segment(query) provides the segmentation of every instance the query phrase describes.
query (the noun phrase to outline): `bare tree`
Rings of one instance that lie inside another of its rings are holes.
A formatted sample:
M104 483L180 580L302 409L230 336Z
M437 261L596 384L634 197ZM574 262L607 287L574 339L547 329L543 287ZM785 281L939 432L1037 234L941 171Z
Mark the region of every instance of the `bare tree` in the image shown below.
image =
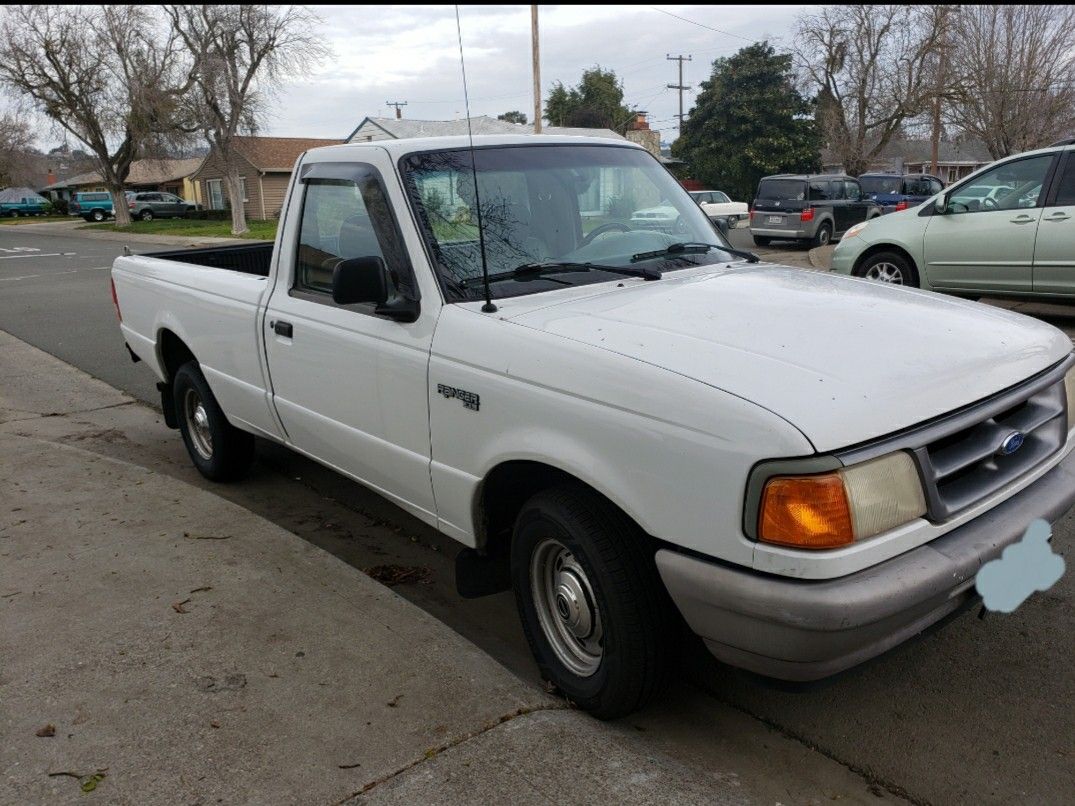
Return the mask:
M240 166L234 146L234 138L241 133L255 133L266 111L266 102L287 78L305 73L330 52L313 30L321 19L303 8L262 5L184 5L165 7L174 29L192 54L197 92L188 100L194 118L223 164L232 219L232 232L237 235L248 231L240 181Z
M112 195L117 225L131 223L122 188L132 163L147 142L175 131L178 98L184 90L175 39L156 26L151 11L139 6L112 6L100 7L43 5L7 7L0 25L0 82L18 93L89 148Z
M5 187L16 182L16 177L21 175L20 167L25 160L26 153L30 151L33 143L33 134L28 122L10 111L5 111L0 116L0 187Z
M958 72L958 94L949 108L948 118L960 131L981 141L994 159L1049 144L1075 128L1075 5L965 5L952 13L951 30L954 51L958 56L950 68Z
M842 160L845 171L854 174L863 173L907 122L924 113L937 93L936 67L941 28L941 7L922 5L845 5L823 7L819 12L799 17L796 30L796 57L802 71L817 94L817 117L830 149Z

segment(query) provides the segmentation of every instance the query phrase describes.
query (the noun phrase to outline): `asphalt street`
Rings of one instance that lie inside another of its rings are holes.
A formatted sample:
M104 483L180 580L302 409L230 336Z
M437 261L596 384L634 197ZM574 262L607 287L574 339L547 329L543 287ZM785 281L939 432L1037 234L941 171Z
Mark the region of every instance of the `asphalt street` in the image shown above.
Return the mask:
M864 788L886 797L901 796L918 803L1070 803L1075 784L1075 582L1071 547L1075 536L1075 516L1070 515L1055 528L1054 546L1067 557L1069 573L1052 590L1034 597L1011 616L964 614L944 627L828 684L789 692L712 662L690 648L668 699L625 721L665 750L719 767L721 757L754 758L775 780L810 777L810 757L765 756L790 740L819 754L817 766L834 761L862 777ZM220 487L194 481L270 520L357 567L391 564L427 569L429 582L393 588L485 650L522 678L537 682L510 594L464 601L453 592L452 560L459 546L430 530L373 493L280 447L259 443L259 462L248 482ZM33 234L21 227L0 226L0 328L151 404L155 402L154 380L145 366L132 364L123 348L109 291L108 266L122 250L122 243ZM134 442L119 434L101 433L102 451L191 480L178 436L161 426L154 439ZM844 798L819 783L815 790L792 789L777 799L789 804ZM1075 334L1075 309L1051 305L1043 317ZM733 232L733 244L750 248L748 231ZM139 244L136 253L168 248ZM801 265L805 250L797 248L794 261Z

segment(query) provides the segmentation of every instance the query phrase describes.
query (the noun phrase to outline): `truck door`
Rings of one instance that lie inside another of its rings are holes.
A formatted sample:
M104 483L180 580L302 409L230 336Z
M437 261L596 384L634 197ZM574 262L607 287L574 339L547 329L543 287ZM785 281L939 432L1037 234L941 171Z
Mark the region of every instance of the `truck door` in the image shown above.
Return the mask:
M289 203L278 251L275 283L262 324L274 403L290 445L348 474L427 521L436 522L431 480L427 380L429 357L437 305L424 306L415 322L401 322L376 313L372 304L338 305L332 300L332 270L344 259L377 256L385 262L397 291L417 296L415 278L383 177L393 177L388 153L371 152L371 162L316 162L303 164Z
M1046 201L1038 227L1035 246L1033 272L1033 290L1037 293L1051 293L1075 296L1075 151L1068 151L1064 156L1057 178Z

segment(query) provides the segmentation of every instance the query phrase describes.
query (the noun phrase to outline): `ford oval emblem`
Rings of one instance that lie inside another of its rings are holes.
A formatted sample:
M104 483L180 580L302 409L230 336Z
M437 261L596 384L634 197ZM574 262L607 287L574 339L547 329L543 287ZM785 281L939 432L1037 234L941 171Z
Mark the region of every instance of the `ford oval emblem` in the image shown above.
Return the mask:
M1025 440L1025 435L1020 432L1014 432L1005 437L996 453L999 456L1007 456L1013 454L1021 448Z

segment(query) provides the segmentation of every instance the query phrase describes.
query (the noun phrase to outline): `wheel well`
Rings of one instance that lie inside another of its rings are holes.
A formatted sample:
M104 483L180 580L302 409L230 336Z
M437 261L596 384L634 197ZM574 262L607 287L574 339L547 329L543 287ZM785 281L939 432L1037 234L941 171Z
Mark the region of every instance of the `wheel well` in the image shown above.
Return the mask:
M518 513L529 498L542 490L565 483L582 483L573 476L549 465L532 461L510 461L501 464L491 470L482 483L477 503L475 522L477 526L479 547L487 553L496 553L510 542L511 531Z
M871 256L883 252L891 252L899 255L905 259L916 274L920 276L919 270L915 261L909 253L904 249L898 246L891 244L877 244L866 249L856 262L853 269L853 273L857 271Z
M192 360L198 360L183 341L172 331L165 329L160 332L158 339L158 348L161 360L161 365L165 372L166 382L170 384L177 370L184 364Z

